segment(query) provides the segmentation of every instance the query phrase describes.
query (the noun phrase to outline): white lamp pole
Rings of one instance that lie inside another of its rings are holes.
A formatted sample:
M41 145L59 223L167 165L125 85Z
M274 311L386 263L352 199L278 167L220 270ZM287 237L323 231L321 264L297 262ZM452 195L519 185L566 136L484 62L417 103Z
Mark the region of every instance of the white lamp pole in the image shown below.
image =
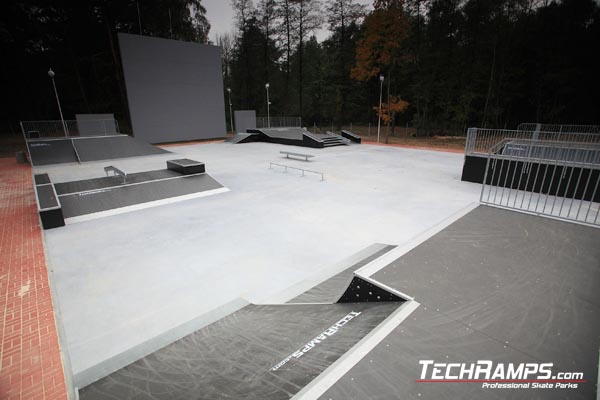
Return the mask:
M270 115L270 110L269 91L269 87L270 87L269 83L267 83L265 84L267 99L267 112L268 124L268 128L272 127L271 126Z
M236 132L235 131L233 124L232 106L231 97L231 88L227 88L227 91L229 96L229 100L230 118L230 125L232 132Z
M55 74L53 70L49 68L48 73L49 77L51 78L57 102L63 128L63 129L65 136L69 136L67 132L66 125L64 120L60 102L54 78Z
M377 139L378 144L380 141L380 130L382 101L382 91L384 79L384 75L380 75L379 80L380 78L380 100L379 105L378 120Z

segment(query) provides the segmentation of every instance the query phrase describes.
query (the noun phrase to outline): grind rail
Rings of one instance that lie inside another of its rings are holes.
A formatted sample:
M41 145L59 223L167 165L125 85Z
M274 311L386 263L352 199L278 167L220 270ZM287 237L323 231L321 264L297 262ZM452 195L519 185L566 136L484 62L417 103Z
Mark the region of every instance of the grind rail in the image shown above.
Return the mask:
M281 164L275 163L270 162L269 165L270 163L269 169L272 169L273 166L276 166L284 168L286 173L288 169L290 169L302 171L302 176L305 176L305 173L311 173L321 175L321 181L324 181L324 174L321 172L313 171L301 168L289 166Z

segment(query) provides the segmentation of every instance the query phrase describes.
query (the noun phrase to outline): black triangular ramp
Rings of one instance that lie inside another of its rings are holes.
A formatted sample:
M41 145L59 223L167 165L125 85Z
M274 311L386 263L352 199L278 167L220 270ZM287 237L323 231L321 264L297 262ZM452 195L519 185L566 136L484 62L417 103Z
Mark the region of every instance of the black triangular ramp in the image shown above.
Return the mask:
M407 300L399 295L376 284L374 281L368 280L355 274L350 283L344 292L338 300L337 303L349 303L372 302L403 302Z

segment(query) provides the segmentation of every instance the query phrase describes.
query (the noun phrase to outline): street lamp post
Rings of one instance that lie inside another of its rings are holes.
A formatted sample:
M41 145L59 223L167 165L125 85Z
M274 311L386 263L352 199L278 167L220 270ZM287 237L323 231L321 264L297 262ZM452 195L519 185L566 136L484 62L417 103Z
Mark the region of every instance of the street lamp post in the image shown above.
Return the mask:
M267 83L265 84L267 99L267 112L268 124L268 128L272 127L271 126L270 115L270 108L269 91L269 87L270 87L269 83Z
M53 70L49 68L48 73L49 77L51 78L55 94L57 102L63 128L63 129L65 136L69 136L67 132L66 126L63 115L59 98L54 78L55 74Z
M380 134L381 118L382 98L382 91L384 79L384 75L380 75L379 80L380 78L380 100L379 105L378 120L377 139L378 144L380 141Z
M232 132L235 132L233 124L232 106L231 97L231 88L227 88L227 91L229 96L229 100L230 118L230 125Z

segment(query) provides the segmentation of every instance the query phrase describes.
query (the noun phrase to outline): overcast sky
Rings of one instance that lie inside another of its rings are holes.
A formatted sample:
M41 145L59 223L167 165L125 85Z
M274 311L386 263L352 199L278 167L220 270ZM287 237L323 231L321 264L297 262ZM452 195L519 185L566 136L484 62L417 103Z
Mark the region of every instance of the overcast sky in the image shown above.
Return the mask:
M207 11L206 16L211 25L209 35L209 39L214 42L216 35L231 32L234 30L234 12L231 6L230 0L202 0L202 3ZM326 29L324 29L316 33L317 38L320 42L327 37L329 33ZM356 0L356 2L370 6L373 1L371 0ZM327 4L327 0L323 0L323 4Z

